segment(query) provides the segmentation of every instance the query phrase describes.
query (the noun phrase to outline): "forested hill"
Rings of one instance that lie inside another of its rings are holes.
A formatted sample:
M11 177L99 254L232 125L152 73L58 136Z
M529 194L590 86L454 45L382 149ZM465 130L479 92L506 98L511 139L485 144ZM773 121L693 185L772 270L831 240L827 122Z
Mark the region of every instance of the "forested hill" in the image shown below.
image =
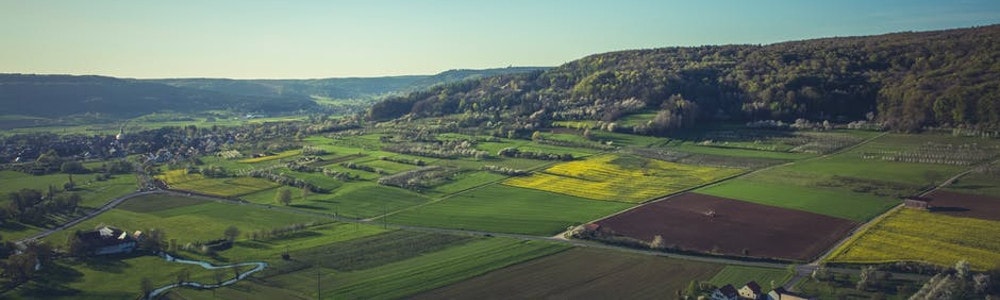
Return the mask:
M146 81L166 84L178 87L192 88L241 95L268 96L272 97L293 95L298 96L313 96L337 99L353 99L378 97L390 93L416 91L440 84L506 74L523 73L539 70L549 69L547 67L510 67L504 68L473 70L468 69L452 70L433 75L415 75L376 77L308 79L300 80L242 80L201 78L179 79L158 79Z
M96 113L117 117L132 117L159 111L192 112L228 109L240 112L265 112L274 113L316 109L317 105L309 97L293 96L273 97L237 95L194 89L182 88L157 83L135 80L96 76L41 75L0 74L0 115L16 115L50 117L59 117L78 114Z
M543 72L493 77L447 85L384 100L368 110L369 119L386 120L404 116L417 117L467 112L467 125L501 120L522 127L546 126L551 120L603 120L607 125L626 115L638 112L658 112L655 119L637 130L668 130L714 120L806 119L817 120L862 120L872 117L895 129L915 130L925 126L961 126L1000 129L1000 25L975 28L859 37L828 38L763 45L737 45L667 48L613 52L589 56Z

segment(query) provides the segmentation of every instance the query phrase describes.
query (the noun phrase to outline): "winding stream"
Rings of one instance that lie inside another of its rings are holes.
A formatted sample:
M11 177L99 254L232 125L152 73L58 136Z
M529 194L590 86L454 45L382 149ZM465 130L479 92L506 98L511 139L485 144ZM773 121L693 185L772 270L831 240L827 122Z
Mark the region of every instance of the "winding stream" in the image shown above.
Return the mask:
M209 270L249 266L255 266L251 269L241 273L237 276L226 281L216 284L207 284L196 282L183 282L170 284L153 290L146 299L153 299L173 288L185 286L203 289L212 289L227 286L235 283L245 278L254 273L264 270L269 265L264 262L247 262L221 266L216 266L204 261L199 261L180 259L174 257L168 254L164 254L163 257L166 261L185 264L191 264L198 265Z

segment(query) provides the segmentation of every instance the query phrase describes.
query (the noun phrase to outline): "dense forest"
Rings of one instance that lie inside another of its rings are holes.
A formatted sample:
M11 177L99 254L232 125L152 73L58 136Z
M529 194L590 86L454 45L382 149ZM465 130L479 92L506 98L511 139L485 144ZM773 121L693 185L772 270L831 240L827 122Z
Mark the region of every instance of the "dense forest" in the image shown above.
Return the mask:
M986 27L915 33L911 32L862 37L841 37L789 42L767 45L736 45L666 48L613 52L589 56L550 70L458 82L387 99L374 105L368 112L368 119L382 121L406 116L411 118L462 113L473 123L512 123L525 127L548 126L552 120L596 120L611 125L624 116L639 112L656 113L656 117L637 131L653 133L715 120L751 121L775 119L789 121L797 119L840 121L867 120L878 121L895 130L914 131L931 125L996 130L1000 123L1000 25Z

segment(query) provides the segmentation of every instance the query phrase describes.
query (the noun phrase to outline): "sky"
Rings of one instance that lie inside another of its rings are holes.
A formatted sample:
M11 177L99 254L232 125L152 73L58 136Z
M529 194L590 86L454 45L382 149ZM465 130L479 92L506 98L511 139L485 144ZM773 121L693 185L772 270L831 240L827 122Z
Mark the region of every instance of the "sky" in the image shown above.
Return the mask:
M929 1L925 0L842 0L838 1L710 0L686 1L662 0L571 1L559 0L365 0L351 1L329 0L270 1L236 0L193 1L49 0L0 0L0 73L89 74L134 78L181 78L186 77L303 79L307 78L358 77L437 73L451 69L475 69L514 66L555 66L595 53L630 49L727 44L766 44L791 40L959 28L1000 23L1000 0Z

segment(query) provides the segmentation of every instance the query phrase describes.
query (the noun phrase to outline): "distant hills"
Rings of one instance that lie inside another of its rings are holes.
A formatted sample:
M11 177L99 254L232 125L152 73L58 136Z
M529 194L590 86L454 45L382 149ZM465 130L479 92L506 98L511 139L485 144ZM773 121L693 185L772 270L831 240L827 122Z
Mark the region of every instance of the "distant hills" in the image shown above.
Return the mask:
M485 70L453 70L434 75L422 75L367 78L341 78L293 80L174 79L139 80L97 76L0 74L0 115L17 115L21 117L34 117L55 118L84 114L97 114L115 118L128 118L156 112L168 111L181 113L202 112L210 110L228 110L236 112L256 112L275 114L322 111L323 107L314 102L312 97L347 99L365 98L374 101L376 97L392 93L403 93L427 88L438 84L497 75L525 72L546 69L539 67L511 67Z
M592 55L543 72L508 75L440 86L398 97L390 97L369 109L368 118L375 120L466 113L465 125L503 122L510 129L525 129L542 126L553 120L589 120L620 124L623 117L638 113L653 113L657 117L627 129L642 133L656 133L718 120L747 121L773 119L791 121L798 119L844 121L873 119L900 131L918 130L925 126L947 126L1000 130L1000 25L973 28L923 32L910 32L860 37L843 37L787 42L768 45L736 45L665 48L614 52Z
M177 87L201 89L231 94L274 97L287 96L311 96L338 99L351 99L376 97L391 93L401 93L425 89L438 84L506 74L523 73L548 69L548 67L510 67L502 68L475 70L466 69L452 70L433 75L417 75L374 77L333 78L297 80L244 80L200 78L188 79L158 79L145 81L165 84Z

